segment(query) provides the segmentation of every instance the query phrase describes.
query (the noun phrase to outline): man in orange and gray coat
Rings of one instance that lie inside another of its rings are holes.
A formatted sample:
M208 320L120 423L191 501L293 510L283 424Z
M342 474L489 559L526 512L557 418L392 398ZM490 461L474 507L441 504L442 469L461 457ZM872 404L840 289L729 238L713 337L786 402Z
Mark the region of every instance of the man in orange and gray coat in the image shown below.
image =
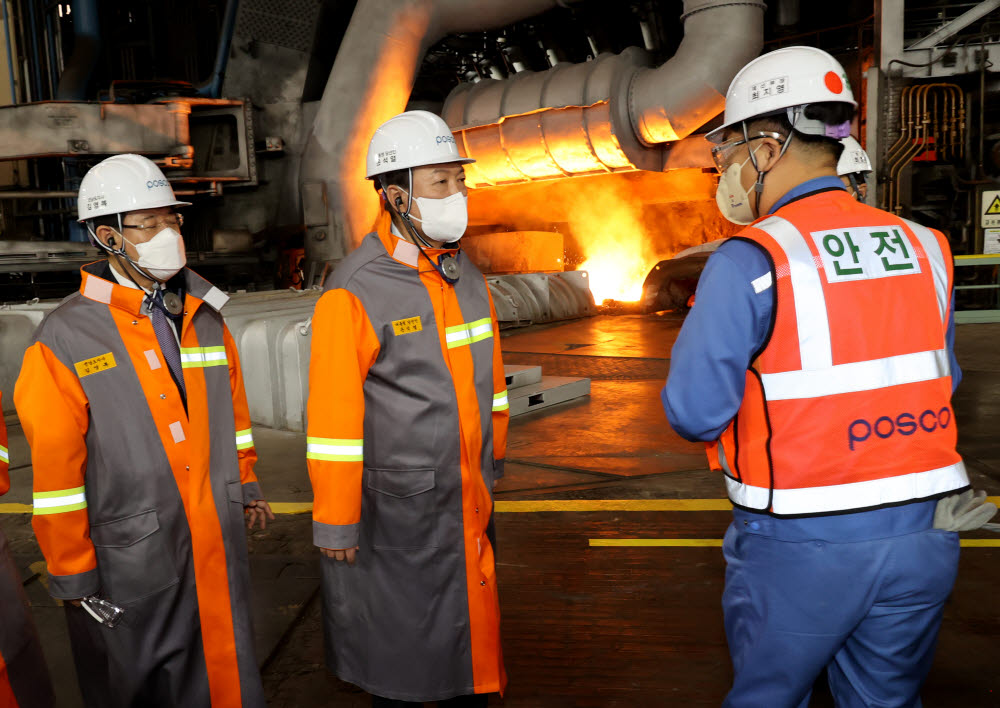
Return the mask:
M32 451L34 478L34 529L47 562L51 595L67 602L67 618L84 702L94 708L173 706L227 708L264 707L263 691L253 644L245 518L262 523L270 513L253 470L256 458L237 349L220 313L229 297L187 268L179 202L158 166L140 155L119 155L104 160L84 175L77 206L91 239L109 258L82 267L82 286L45 317L27 351L15 391L16 406ZM125 613L114 627L116 607Z
M417 110L395 116L377 130L368 151L368 173L384 199L385 218L329 279L314 316L308 412L308 465L314 491L314 543L321 548L328 667L340 677L374 694L373 706L407 706L435 700L446 706L485 707L488 694L503 691L506 679L501 653L492 520L494 484L502 476L509 409L495 314L486 280L457 246L467 224L464 164L448 126L437 115Z

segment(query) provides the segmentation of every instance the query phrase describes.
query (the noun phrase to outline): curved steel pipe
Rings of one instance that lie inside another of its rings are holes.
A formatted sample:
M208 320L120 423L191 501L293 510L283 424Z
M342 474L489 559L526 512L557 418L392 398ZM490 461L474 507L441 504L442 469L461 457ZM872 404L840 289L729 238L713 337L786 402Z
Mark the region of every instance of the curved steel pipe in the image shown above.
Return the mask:
M381 123L405 109L418 70L427 48L448 34L484 30L509 24L557 6L557 0L359 0L342 42L303 153L300 175L303 211L308 230L306 247L311 263L343 257L375 221L379 206L370 185L365 179L365 154L372 132Z
M622 171L664 169L665 144L686 137L723 110L725 92L732 77L763 47L763 2L735 2L728 0L685 0L685 35L676 54L661 67L653 69L646 51L633 47L617 55L605 54L581 65L559 65L545 72L525 72L504 81L486 81L458 86L448 97L442 114L466 153L480 161L469 170L470 184L483 186Z

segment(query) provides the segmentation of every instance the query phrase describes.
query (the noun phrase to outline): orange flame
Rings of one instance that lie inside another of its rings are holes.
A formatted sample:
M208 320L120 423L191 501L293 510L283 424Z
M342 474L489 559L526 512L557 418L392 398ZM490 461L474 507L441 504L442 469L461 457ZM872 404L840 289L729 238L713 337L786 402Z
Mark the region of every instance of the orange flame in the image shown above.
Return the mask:
M663 173L643 172L615 174L475 189L470 194L470 222L486 232L505 231L557 231L565 236L566 264L588 272L591 290L598 304L609 299L624 303L639 302L645 277L657 263L686 248L732 234L736 229L720 216L714 200L715 178L698 169L681 169Z
M641 299L643 282L654 264L650 262L639 252L637 239L616 250L614 244L597 241L588 248L589 258L577 268L588 272L590 285L596 303L612 300L620 302L636 302Z
M570 220L570 225L580 241L586 259L577 269L589 272L590 288L598 305L607 300L623 302L636 302L641 299L643 281L657 260L651 251L646 227L642 219L641 207L621 182L619 188L592 190L580 200Z

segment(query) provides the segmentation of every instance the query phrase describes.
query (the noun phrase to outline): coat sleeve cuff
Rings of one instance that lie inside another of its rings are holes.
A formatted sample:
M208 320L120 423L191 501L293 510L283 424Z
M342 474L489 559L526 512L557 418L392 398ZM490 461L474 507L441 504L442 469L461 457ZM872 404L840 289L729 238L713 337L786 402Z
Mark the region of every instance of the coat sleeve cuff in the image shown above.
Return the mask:
M360 524L338 525L333 525L321 523L313 520L314 543L317 547L337 550L358 547Z
M494 461L494 479L498 480L504 477L504 474L505 459L499 459Z
M62 600L73 600L96 594L100 589L100 580L97 568L84 573L64 576L54 575L49 575L49 593L54 598Z
M250 503L264 498L258 482L251 482L242 484L243 505L246 506Z

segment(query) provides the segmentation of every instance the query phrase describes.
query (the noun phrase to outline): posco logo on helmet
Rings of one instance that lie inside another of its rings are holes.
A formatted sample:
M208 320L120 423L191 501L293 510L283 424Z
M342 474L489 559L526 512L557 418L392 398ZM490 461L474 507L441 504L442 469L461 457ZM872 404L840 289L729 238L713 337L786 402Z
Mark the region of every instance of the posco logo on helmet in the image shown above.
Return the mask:
M920 431L930 433L948 428L952 420L952 412L947 406L938 411L926 410L918 415L906 412L899 415L894 419L887 416L882 416L872 423L864 419L855 420L848 426L848 436L850 450L854 451L856 444L865 442L874 434L881 439L887 439L896 435L910 436Z
M146 183L147 189L153 189L159 187L168 187L170 186L168 181L164 179L158 179L154 180L148 180Z
M439 145L444 143L448 143L455 144L455 140L453 135L443 135L437 136L436 141Z

